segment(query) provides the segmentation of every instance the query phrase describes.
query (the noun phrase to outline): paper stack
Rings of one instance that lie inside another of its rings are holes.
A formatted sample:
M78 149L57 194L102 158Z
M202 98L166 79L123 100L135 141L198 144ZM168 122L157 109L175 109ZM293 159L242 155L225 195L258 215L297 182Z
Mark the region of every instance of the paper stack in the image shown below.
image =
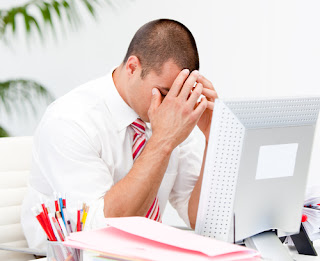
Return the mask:
M106 219L106 227L102 229L75 233L71 234L64 243L67 246L99 252L104 257L112 258L112 260L182 260L186 261L203 260L248 260L246 261L261 260L260 255L257 251L244 247L197 235L189 231L184 231L141 217L128 217L124 218L110 218Z
M302 223L311 241L313 241L317 239L320 239L320 188L318 187L311 187L307 189L306 198L305 202L304 203L303 214L307 216L307 217L306 221Z
M307 190L303 209L302 214L303 214L302 221L302 225L304 228L310 240L313 241L320 239L320 188L315 186L313 187L309 187ZM287 236L284 242L284 243L292 246L295 244L290 236Z

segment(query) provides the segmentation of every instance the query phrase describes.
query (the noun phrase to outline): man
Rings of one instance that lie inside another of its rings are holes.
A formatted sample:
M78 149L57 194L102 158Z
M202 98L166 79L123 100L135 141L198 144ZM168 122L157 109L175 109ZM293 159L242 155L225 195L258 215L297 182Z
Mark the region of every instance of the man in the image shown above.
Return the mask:
M144 216L159 221L168 199L188 225L194 228L196 219L202 176L201 159L195 148L199 147L191 132L197 124L208 142L214 100L217 95L211 83L203 76L199 75L199 59L195 41L189 30L179 22L163 19L148 22L138 30L131 42L123 63L109 74L75 89L49 106L36 132L34 139L33 164L30 181L30 189L23 206L22 217L22 224L30 247L41 247L46 237L29 210L37 201L39 196L52 201L54 192L65 192L67 196L67 209L75 215L77 201L86 202L91 206L85 228L95 228L104 224L103 217Z

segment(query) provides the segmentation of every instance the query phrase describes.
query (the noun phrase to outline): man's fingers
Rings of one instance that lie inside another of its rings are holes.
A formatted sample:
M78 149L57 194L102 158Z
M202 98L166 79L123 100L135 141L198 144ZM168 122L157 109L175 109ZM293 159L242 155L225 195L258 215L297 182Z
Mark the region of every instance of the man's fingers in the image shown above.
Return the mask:
M184 100L187 100L190 93L194 86L197 81L199 74L199 72L197 71L193 71L189 76L187 80L185 82L182 89L181 90L179 96L181 98Z
M199 75L197 82L202 83L204 88L206 89L210 89L215 91L215 89L211 82L202 75Z
M200 96L203 91L203 87L201 83L197 83L195 87L190 95L190 97L188 99L187 103L192 107L194 107L197 103L198 100Z
M152 115L155 110L160 106L161 102L161 95L160 91L156 88L153 88L152 91L152 97L150 106L148 111L149 119L151 114Z
M206 96L207 99L211 101L213 101L217 98L218 98L217 92L216 91L211 89L203 88L202 91L202 95Z
M187 69L183 69L178 75L168 93L167 96L176 97L179 95L181 89L189 74L189 70Z
M198 116L199 119L201 117L202 113L206 110L208 101L207 100L205 97L202 97L200 103L199 102L195 110L194 109L194 113Z
M207 104L207 109L213 110L214 108L214 102L210 101L208 101Z

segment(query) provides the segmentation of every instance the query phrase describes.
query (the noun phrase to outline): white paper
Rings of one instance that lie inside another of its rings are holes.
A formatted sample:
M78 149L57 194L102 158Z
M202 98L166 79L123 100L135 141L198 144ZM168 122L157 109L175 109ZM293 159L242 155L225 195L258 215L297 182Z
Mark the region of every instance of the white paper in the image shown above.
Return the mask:
M286 177L293 176L294 172L295 165L297 152L298 148L298 143L294 143L290 144L282 144L262 146L260 147L257 166L256 179L265 179Z

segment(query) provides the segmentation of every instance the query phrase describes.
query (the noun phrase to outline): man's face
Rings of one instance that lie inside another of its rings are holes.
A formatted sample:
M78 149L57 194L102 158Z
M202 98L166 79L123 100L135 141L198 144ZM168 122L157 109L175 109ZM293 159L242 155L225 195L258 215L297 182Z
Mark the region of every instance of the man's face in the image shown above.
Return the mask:
M168 60L163 66L161 75L157 75L154 71L150 71L142 80L140 74L135 77L132 82L130 93L130 106L136 111L143 121L149 122L148 111L151 103L152 95L152 89L157 88L160 92L163 98L166 96L176 78L181 70L174 62Z

